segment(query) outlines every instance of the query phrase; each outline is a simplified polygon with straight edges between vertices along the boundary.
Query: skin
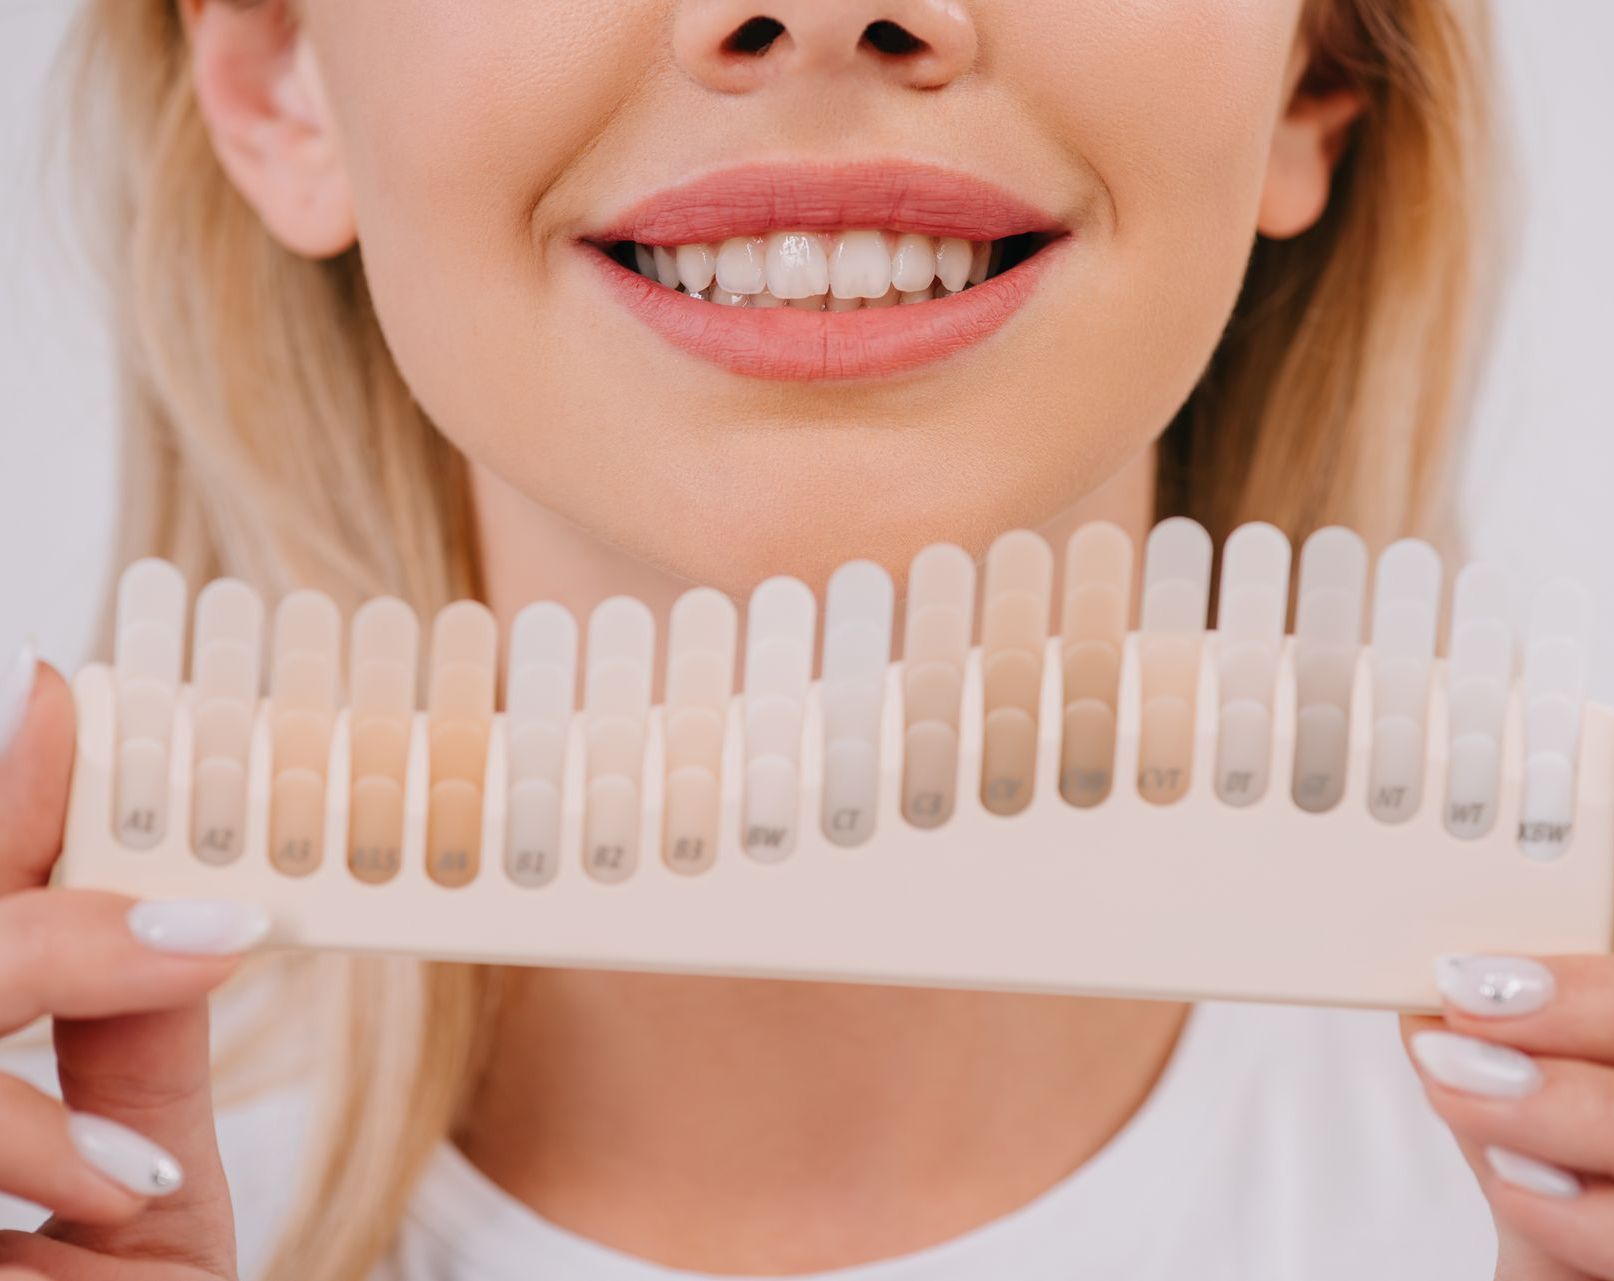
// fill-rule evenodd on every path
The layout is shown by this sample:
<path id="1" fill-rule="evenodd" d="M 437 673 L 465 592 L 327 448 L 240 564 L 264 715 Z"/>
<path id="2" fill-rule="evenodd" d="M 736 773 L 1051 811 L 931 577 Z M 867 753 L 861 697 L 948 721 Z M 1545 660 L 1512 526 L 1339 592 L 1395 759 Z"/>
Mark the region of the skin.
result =
<path id="1" fill-rule="evenodd" d="M 792 572 L 817 585 L 842 560 L 870 555 L 898 571 L 921 545 L 946 538 L 978 551 L 1002 528 L 1031 525 L 1058 541 L 1080 520 L 1103 515 L 1140 534 L 1150 522 L 1151 443 L 1198 379 L 1232 307 L 1254 235 L 1294 236 L 1318 217 L 1356 100 L 1297 91 L 1312 52 L 1300 38 L 1301 0 L 1103 0 L 1056 7 L 1024 0 L 786 0 L 769 8 L 792 35 L 766 61 L 738 68 L 717 49 L 754 8 L 725 0 L 480 0 L 305 0 L 298 23 L 280 3 L 185 3 L 197 93 L 221 163 L 271 231 L 293 251 L 319 258 L 361 243 L 381 319 L 404 377 L 442 430 L 471 458 L 491 606 L 506 619 L 524 601 L 550 596 L 583 613 L 604 596 L 627 591 L 663 608 L 691 580 L 742 592 L 766 573 Z M 491 1064 L 456 1137 L 485 1172 L 554 1221 L 609 1244 L 686 1268 L 759 1273 L 829 1268 L 933 1244 L 1023 1203 L 1101 1148 L 1145 1099 L 1181 1030 L 1182 1006 L 526 971 L 512 974 Z M 1079 228 L 1077 240 L 1024 311 L 981 347 L 903 376 L 834 386 L 750 381 L 676 353 L 606 297 L 573 242 L 636 198 L 706 167 L 769 156 L 854 159 L 891 154 L 958 165 L 1010 188 Z M 181 1158 L 188 1180 L 156 1210 L 105 1184 L 68 1147 L 58 1107 L 7 1082 L 0 1090 L 0 1131 L 31 1135 L 0 1150 L 0 1187 L 57 1210 L 45 1234 L 0 1238 L 0 1259 L 58 1278 L 233 1276 L 231 1233 L 207 1106 L 204 993 L 228 977 L 229 960 L 162 957 L 131 944 L 117 903 L 42 888 L 59 844 L 72 731 L 61 680 L 43 669 L 29 720 L 0 765 L 0 1006 L 53 1014 L 69 1104 L 127 1121 Z M 1525 1103 L 1476 1102 L 1430 1083 L 1430 1096 L 1468 1151 L 1503 1230 L 1502 1277 L 1542 1281 L 1614 1276 L 1614 1195 L 1597 1185 L 1577 1202 L 1554 1203 L 1499 1183 L 1476 1154 L 1489 1141 L 1530 1153 L 1543 1128 L 1604 1126 L 1601 1177 L 1614 1170 L 1614 1016 L 1614 964 L 1553 961 L 1559 996 L 1545 1013 L 1511 1021 L 1446 1016 L 1454 1030 L 1523 1047 L 1554 1064 L 1546 1089 Z M 901 21 L 930 44 L 922 58 L 889 63 L 858 49 L 857 34 L 876 17 Z M 7 953 L 51 935 L 122 949 L 118 966 L 89 966 L 87 945 L 30 965 Z"/>

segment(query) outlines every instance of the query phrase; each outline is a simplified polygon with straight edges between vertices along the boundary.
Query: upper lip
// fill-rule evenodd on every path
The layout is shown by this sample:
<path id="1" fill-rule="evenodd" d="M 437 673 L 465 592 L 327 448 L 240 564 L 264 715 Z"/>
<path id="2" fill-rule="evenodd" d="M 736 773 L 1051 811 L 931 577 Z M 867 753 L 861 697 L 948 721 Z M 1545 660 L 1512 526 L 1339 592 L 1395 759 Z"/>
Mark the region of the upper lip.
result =
<path id="1" fill-rule="evenodd" d="M 1027 233 L 1052 233 L 1064 230 L 1059 220 L 1003 188 L 956 170 L 899 160 L 873 160 L 849 164 L 751 164 L 712 172 L 651 195 L 612 218 L 608 225 L 584 238 L 597 241 L 631 241 L 651 245 L 693 244 L 778 230 L 830 231 L 865 228 L 986 242 Z"/>

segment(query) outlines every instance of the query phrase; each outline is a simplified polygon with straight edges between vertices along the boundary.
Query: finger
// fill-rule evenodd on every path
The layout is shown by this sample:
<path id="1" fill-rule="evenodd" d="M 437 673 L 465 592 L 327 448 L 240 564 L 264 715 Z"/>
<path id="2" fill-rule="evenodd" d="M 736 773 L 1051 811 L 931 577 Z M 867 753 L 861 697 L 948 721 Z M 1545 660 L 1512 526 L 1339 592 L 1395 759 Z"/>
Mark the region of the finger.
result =
<path id="1" fill-rule="evenodd" d="M 1516 1277 L 1524 1281 L 1587 1281 L 1614 1278 L 1614 1185 L 1602 1183 L 1584 1185 L 1574 1196 L 1551 1195 L 1509 1180 L 1487 1161 L 1488 1173 L 1481 1182 L 1505 1237 L 1518 1243 L 1512 1273 L 1499 1271 L 1498 1277 Z M 1500 1166 L 1520 1178 L 1517 1168 L 1503 1156 Z"/>
<path id="2" fill-rule="evenodd" d="M 140 1136 L 115 1129 L 98 1117 L 73 1117 L 58 1103 L 20 1080 L 0 1075 L 0 1125 L 6 1136 L 0 1147 L 0 1191 L 75 1220 L 110 1224 L 124 1222 L 138 1212 L 146 1198 L 171 1190 L 163 1153 Z"/>
<path id="3" fill-rule="evenodd" d="M 1512 1048 L 1439 1032 L 1422 1034 L 1414 1040 L 1414 1052 L 1431 1104 L 1439 1116 L 1465 1141 L 1516 1151 L 1569 1170 L 1614 1179 L 1614 1068 L 1577 1060 L 1533 1059 Z"/>
<path id="4" fill-rule="evenodd" d="M 1541 1247 L 1498 1216 L 1498 1247 L 1496 1281 L 1591 1281 L 1581 1271 L 1545 1253 Z M 1483 1191 L 1490 1197 L 1501 1181 L 1487 1156 L 1484 1145 L 1455 1130 L 1453 1134 L 1457 1145 Z M 1411 1047 L 1413 1038 L 1420 1032 L 1449 1030 L 1440 1018 L 1408 1015 L 1401 1018 L 1401 1035 L 1416 1069 L 1423 1075 Z"/>
<path id="5" fill-rule="evenodd" d="M 70 1108 L 114 1121 L 146 1137 L 172 1156 L 183 1170 L 183 1183 L 171 1194 L 148 1203 L 143 1213 L 117 1227 L 52 1220 L 44 1230 L 46 1235 L 110 1256 L 168 1260 L 229 1276 L 234 1268 L 234 1231 L 229 1195 L 217 1148 L 210 1082 L 208 1014 L 205 1000 L 184 1008 L 101 1020 L 56 1022 L 55 1043 L 63 1097 Z"/>
<path id="6" fill-rule="evenodd" d="M 72 696 L 61 676 L 45 664 L 36 664 L 31 689 L 20 698 L 23 711 L 20 726 L 8 744 L 0 743 L 0 896 L 45 883 L 61 848 L 72 763 L 75 726 Z"/>
<path id="7" fill-rule="evenodd" d="M 1614 956 L 1570 956 L 1539 959 L 1495 956 L 1445 957 L 1437 968 L 1437 982 L 1446 1001 L 1446 1017 L 1453 1030 L 1536 1053 L 1614 1063 Z"/>
<path id="8" fill-rule="evenodd" d="M 239 952 L 261 940 L 267 923 L 263 913 L 251 905 L 155 901 L 137 904 L 119 896 L 97 892 L 32 889 L 0 899 L 0 1033 L 16 1030 L 43 1016 L 91 1018 L 167 1008 L 192 1002 L 222 982 L 234 970 Z"/>

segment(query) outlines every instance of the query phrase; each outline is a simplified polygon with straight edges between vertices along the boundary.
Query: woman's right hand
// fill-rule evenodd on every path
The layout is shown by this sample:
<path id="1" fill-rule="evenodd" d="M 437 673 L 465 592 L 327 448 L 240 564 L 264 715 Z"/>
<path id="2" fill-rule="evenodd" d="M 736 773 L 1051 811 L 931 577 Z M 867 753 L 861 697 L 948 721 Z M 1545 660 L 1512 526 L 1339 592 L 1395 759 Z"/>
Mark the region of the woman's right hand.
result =
<path id="1" fill-rule="evenodd" d="M 207 994 L 232 974 L 238 953 L 262 938 L 263 918 L 252 909 L 218 903 L 138 904 L 111 894 L 45 888 L 62 841 L 73 752 L 72 697 L 58 673 L 33 661 L 31 651 L 0 672 L 0 1038 L 46 1016 L 52 1021 L 62 1103 L 9 1076 L 0 1073 L 0 1192 L 44 1206 L 54 1215 L 37 1233 L 0 1232 L 0 1281 L 198 1281 L 236 1277 L 233 1217 L 215 1138 L 209 1063 Z"/>

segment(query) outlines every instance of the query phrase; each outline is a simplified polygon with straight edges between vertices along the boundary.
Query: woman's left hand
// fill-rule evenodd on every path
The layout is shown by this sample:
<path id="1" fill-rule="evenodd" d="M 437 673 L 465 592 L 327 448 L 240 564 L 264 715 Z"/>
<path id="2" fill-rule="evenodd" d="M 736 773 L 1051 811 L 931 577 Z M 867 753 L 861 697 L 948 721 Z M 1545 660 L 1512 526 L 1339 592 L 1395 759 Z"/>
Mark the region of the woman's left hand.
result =
<path id="1" fill-rule="evenodd" d="M 1500 1239 L 1497 1281 L 1614 1281 L 1614 957 L 1523 958 L 1472 956 L 1442 960 L 1437 974 L 1445 1003 L 1444 1019 L 1407 1017 L 1402 1031 L 1434 1108 L 1454 1132 L 1494 1211 Z"/>

